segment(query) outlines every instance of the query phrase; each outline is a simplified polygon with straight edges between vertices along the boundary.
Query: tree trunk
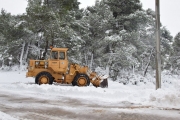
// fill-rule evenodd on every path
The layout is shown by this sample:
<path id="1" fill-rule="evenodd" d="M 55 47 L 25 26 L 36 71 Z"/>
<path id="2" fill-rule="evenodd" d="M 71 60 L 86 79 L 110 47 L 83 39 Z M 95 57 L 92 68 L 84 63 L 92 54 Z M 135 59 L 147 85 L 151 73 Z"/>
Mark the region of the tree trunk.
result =
<path id="1" fill-rule="evenodd" d="M 22 66 L 23 60 L 24 49 L 25 45 L 25 41 L 23 41 L 21 53 L 20 58 L 20 65 L 19 74 L 22 70 Z"/>
<path id="2" fill-rule="evenodd" d="M 43 57 L 45 60 L 46 56 L 46 55 L 48 47 L 48 39 L 46 37 L 46 41 L 45 52 L 43 53 Z"/>
<path id="3" fill-rule="evenodd" d="M 24 57 L 24 62 L 27 62 L 27 58 L 29 50 L 30 41 L 29 40 L 27 47 Z"/>
<path id="4" fill-rule="evenodd" d="M 142 59 L 142 65 L 141 70 L 144 70 L 144 59 Z"/>
<path id="5" fill-rule="evenodd" d="M 52 28 L 51 31 L 51 46 L 54 46 L 54 34 Z"/>
<path id="6" fill-rule="evenodd" d="M 148 62 L 144 71 L 143 76 L 145 76 L 147 72 L 148 68 L 148 67 L 150 64 L 151 58 L 153 53 L 154 47 L 151 51 Z"/>
<path id="7" fill-rule="evenodd" d="M 110 76 L 109 65 L 107 65 L 106 68 L 106 73 L 109 77 Z"/>
<path id="8" fill-rule="evenodd" d="M 93 58 L 93 54 L 92 52 L 91 56 L 90 69 L 92 70 Z"/>
<path id="9" fill-rule="evenodd" d="M 87 54 L 85 52 L 85 65 L 88 65 Z"/>
<path id="10" fill-rule="evenodd" d="M 1 68 L 5 69 L 4 68 L 4 57 L 2 60 L 2 64 Z"/>
<path id="11" fill-rule="evenodd" d="M 132 68 L 133 66 L 133 76 L 135 71 L 135 66 L 133 62 Z"/>

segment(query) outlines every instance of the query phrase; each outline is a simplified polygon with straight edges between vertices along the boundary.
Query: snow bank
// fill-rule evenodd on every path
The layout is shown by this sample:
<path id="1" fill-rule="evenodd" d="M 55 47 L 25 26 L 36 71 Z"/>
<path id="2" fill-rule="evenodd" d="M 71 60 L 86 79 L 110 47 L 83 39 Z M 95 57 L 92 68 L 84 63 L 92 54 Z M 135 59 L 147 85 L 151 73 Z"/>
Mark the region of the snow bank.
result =
<path id="1" fill-rule="evenodd" d="M 162 88 L 152 92 L 151 94 L 150 92 L 149 98 L 149 102 L 152 104 L 156 106 L 165 107 L 178 108 L 179 110 L 180 106 L 180 76 L 176 75 L 169 75 L 165 73 L 163 73 L 162 76 Z"/>
<path id="2" fill-rule="evenodd" d="M 168 108 L 166 107 L 176 108 L 180 108 L 180 93 L 179 91 L 175 92 L 177 91 L 170 91 L 166 89 L 159 89 L 159 90 L 152 92 L 149 97 L 149 102 L 155 106 L 164 107 Z"/>

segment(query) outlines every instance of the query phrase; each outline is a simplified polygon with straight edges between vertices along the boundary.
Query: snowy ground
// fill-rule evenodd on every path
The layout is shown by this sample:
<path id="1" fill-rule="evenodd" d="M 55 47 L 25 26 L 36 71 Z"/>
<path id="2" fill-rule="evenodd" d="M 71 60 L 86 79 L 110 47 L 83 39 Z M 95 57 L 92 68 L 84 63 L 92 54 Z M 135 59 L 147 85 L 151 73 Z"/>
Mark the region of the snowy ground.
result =
<path id="1" fill-rule="evenodd" d="M 30 120 L 28 119 L 36 120 L 53 119 L 51 120 L 66 119 L 75 119 L 77 120 L 82 119 L 82 120 L 86 119 L 90 120 L 99 119 L 109 119 L 136 120 L 144 120 L 155 119 L 163 120 L 167 119 L 176 120 L 180 120 L 180 76 L 175 76 L 163 75 L 162 78 L 162 88 L 158 90 L 155 90 L 155 85 L 151 82 L 146 82 L 146 84 L 140 83 L 136 85 L 129 84 L 127 85 L 109 80 L 109 88 L 96 88 L 91 85 L 87 87 L 74 87 L 70 85 L 63 85 L 59 84 L 49 85 L 38 85 L 34 84 L 34 78 L 25 78 L 26 71 L 20 73 L 16 71 L 10 72 L 0 71 L 0 120 L 16 120 L 23 119 Z"/>

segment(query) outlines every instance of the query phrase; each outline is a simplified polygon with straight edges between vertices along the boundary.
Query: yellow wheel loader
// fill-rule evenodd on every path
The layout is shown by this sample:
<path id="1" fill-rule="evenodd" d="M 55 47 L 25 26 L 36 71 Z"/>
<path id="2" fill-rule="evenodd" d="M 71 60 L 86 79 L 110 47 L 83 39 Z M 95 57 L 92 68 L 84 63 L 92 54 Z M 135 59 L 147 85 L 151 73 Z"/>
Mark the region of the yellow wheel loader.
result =
<path id="1" fill-rule="evenodd" d="M 41 84 L 53 84 L 53 82 L 55 82 L 65 84 L 71 84 L 74 86 L 89 86 L 91 82 L 95 87 L 100 87 L 104 88 L 109 86 L 108 85 L 107 76 L 99 76 L 94 72 L 93 72 L 86 66 L 82 66 L 78 64 L 73 63 L 68 66 L 67 52 L 68 48 L 51 48 L 50 53 L 50 58 L 47 60 L 30 60 L 29 63 L 28 68 L 27 66 L 28 72 L 26 73 L 26 77 L 35 77 L 35 83 L 40 85 Z"/>

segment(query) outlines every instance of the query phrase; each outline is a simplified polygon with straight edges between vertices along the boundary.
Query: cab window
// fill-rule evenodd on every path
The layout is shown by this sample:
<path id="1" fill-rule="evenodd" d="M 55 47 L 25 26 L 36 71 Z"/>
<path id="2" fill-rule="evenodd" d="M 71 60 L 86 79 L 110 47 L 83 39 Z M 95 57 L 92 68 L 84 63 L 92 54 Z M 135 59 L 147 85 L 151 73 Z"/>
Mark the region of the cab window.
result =
<path id="1" fill-rule="evenodd" d="M 59 59 L 60 59 L 64 60 L 65 58 L 65 52 L 60 52 Z"/>
<path id="2" fill-rule="evenodd" d="M 56 51 L 52 51 L 52 59 L 58 59 L 58 52 Z"/>

